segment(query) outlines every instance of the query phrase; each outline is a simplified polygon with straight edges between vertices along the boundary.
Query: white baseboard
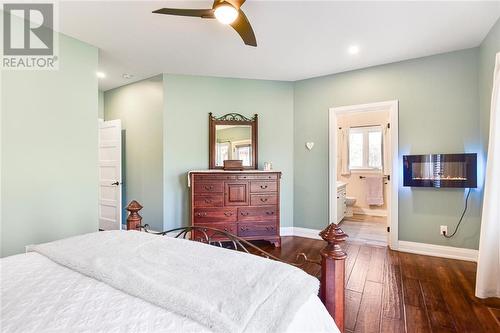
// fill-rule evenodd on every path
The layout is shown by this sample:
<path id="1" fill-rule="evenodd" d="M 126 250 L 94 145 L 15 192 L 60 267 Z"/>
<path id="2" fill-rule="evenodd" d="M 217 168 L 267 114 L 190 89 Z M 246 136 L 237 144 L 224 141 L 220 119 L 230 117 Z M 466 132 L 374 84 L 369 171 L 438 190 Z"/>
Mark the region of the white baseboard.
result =
<path id="1" fill-rule="evenodd" d="M 455 247 L 438 245 L 423 243 L 404 241 L 399 240 L 399 244 L 398 251 L 431 256 L 462 260 L 471 261 L 477 262 L 478 254 L 478 250 L 463 248 L 459 248 Z"/>
<path id="2" fill-rule="evenodd" d="M 306 228 L 296 227 L 281 227 L 280 230 L 281 236 L 293 236 L 309 238 L 316 239 L 322 239 L 319 235 L 320 230 Z"/>
<path id="3" fill-rule="evenodd" d="M 404 241 L 399 240 L 398 242 L 397 251 L 445 258 L 463 260 L 477 262 L 478 254 L 478 250 L 445 246 L 423 243 Z M 320 230 L 297 227 L 284 227 L 280 229 L 281 236 L 294 236 L 315 239 L 322 239 L 319 235 Z"/>
<path id="4" fill-rule="evenodd" d="M 295 236 L 321 240 L 322 238 L 319 236 L 319 232 L 322 230 L 311 229 L 298 227 L 293 227 L 293 235 Z"/>
<path id="5" fill-rule="evenodd" d="M 280 235 L 283 236 L 294 236 L 293 229 L 295 228 L 291 227 L 281 227 L 280 230 Z"/>
<path id="6" fill-rule="evenodd" d="M 368 215 L 373 216 L 377 216 L 386 217 L 387 215 L 387 210 L 376 209 L 372 209 L 357 207 L 353 208 L 353 210 L 354 214 Z"/>

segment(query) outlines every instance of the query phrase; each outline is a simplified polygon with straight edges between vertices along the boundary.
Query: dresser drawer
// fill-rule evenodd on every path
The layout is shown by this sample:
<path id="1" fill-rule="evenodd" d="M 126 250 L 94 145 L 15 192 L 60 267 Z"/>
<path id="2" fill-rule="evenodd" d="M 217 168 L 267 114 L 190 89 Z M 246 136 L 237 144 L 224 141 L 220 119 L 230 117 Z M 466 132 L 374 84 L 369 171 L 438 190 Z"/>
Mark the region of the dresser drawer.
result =
<path id="1" fill-rule="evenodd" d="M 255 206 L 276 205 L 278 201 L 278 195 L 276 194 L 251 194 L 250 205 Z"/>
<path id="2" fill-rule="evenodd" d="M 250 191 L 253 193 L 272 192 L 276 192 L 278 188 L 277 182 L 275 181 L 251 181 L 250 184 Z"/>
<path id="3" fill-rule="evenodd" d="M 194 188 L 194 190 L 195 194 L 206 193 L 221 193 L 224 191 L 224 187 L 223 182 L 205 182 L 201 183 L 195 183 Z"/>
<path id="4" fill-rule="evenodd" d="M 236 236 L 237 232 L 237 227 L 236 223 L 220 223 L 204 224 L 200 224 L 197 223 L 194 225 L 198 227 L 213 228 L 230 233 Z M 211 240 L 227 238 L 222 234 L 216 231 L 207 229 L 199 229 L 194 231 L 195 238 L 196 240 L 201 239 L 205 241 L 208 236 Z"/>
<path id="5" fill-rule="evenodd" d="M 213 194 L 195 195 L 194 198 L 194 206 L 197 207 L 223 207 L 224 200 L 224 196 L 221 192 L 217 194 Z"/>
<path id="6" fill-rule="evenodd" d="M 245 174 L 241 175 L 238 175 L 238 179 L 245 180 L 276 180 L 278 179 L 278 175 L 276 174 Z"/>
<path id="7" fill-rule="evenodd" d="M 195 181 L 200 182 L 228 180 L 235 180 L 237 179 L 237 175 L 231 174 L 209 174 L 205 175 L 195 175 L 193 176 Z"/>
<path id="8" fill-rule="evenodd" d="M 258 207 L 238 208 L 238 221 L 255 221 L 276 220 L 278 216 L 278 209 L 274 206 L 267 207 Z"/>
<path id="9" fill-rule="evenodd" d="M 196 224 L 200 223 L 233 222 L 237 220 L 237 208 L 195 208 L 193 213 L 194 215 L 194 223 Z"/>
<path id="10" fill-rule="evenodd" d="M 272 222 L 271 223 L 267 222 L 268 223 L 238 223 L 238 236 L 246 237 L 263 236 L 273 236 L 278 234 L 276 223 Z"/>

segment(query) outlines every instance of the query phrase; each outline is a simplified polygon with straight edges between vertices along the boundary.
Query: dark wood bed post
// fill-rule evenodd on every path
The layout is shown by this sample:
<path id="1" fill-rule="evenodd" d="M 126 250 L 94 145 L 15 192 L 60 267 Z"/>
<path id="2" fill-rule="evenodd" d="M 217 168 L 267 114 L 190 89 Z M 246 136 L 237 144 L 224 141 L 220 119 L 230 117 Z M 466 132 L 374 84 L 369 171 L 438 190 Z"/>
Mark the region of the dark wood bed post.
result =
<path id="1" fill-rule="evenodd" d="M 138 212 L 144 207 L 137 202 L 138 201 L 132 200 L 125 209 L 129 212 L 129 214 L 127 218 L 127 230 L 140 230 L 139 226 L 141 225 L 142 219 L 141 214 L 140 216 Z"/>
<path id="2" fill-rule="evenodd" d="M 328 243 L 320 252 L 322 258 L 321 263 L 321 278 L 320 297 L 331 316 L 332 316 L 340 331 L 344 332 L 345 289 L 345 260 L 347 256 L 346 252 L 341 248 L 340 244 L 343 243 L 348 236 L 336 225 L 332 223 L 318 234 Z"/>

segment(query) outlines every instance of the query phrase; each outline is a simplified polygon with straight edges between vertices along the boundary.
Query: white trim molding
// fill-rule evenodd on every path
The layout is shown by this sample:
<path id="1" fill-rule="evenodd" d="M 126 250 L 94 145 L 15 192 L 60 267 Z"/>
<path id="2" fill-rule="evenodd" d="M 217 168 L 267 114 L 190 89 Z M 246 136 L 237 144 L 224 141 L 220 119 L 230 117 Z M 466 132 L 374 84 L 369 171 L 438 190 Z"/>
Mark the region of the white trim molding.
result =
<path id="1" fill-rule="evenodd" d="M 390 115 L 390 124 L 391 128 L 390 143 L 392 158 L 392 164 L 390 174 L 390 196 L 388 196 L 388 208 L 387 215 L 390 227 L 390 233 L 388 242 L 391 249 L 398 250 L 398 199 L 399 185 L 402 180 L 402 173 L 399 171 L 402 160 L 399 155 L 399 149 L 398 142 L 399 134 L 398 130 L 399 118 L 399 104 L 398 100 L 391 100 L 382 102 L 336 107 L 329 108 L 329 219 L 331 223 L 336 222 L 337 211 L 336 198 L 337 162 L 337 116 L 341 114 L 351 113 L 384 111 L 389 111 Z"/>
<path id="2" fill-rule="evenodd" d="M 322 239 L 319 235 L 320 230 L 306 228 L 296 227 L 281 227 L 280 230 L 281 236 L 292 236 L 308 238 L 321 240 Z"/>
<path id="3" fill-rule="evenodd" d="M 295 228 L 291 227 L 281 227 L 280 230 L 280 236 L 292 236 L 294 235 L 293 230 Z"/>
<path id="4" fill-rule="evenodd" d="M 463 248 L 430 244 L 424 243 L 405 241 L 399 240 L 399 251 L 404 252 L 445 258 L 463 260 L 477 262 L 478 254 L 478 250 Z"/>

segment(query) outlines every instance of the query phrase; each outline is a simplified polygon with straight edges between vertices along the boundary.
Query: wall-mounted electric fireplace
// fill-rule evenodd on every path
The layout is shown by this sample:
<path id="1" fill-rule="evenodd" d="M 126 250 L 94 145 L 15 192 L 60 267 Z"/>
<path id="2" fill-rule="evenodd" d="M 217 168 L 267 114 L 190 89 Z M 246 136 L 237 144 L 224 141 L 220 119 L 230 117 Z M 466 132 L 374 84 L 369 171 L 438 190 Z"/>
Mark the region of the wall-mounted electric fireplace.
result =
<path id="1" fill-rule="evenodd" d="M 420 155 L 403 155 L 404 186 L 419 187 L 430 187 L 477 188 L 477 154 L 472 153 L 466 154 L 442 154 Z"/>

